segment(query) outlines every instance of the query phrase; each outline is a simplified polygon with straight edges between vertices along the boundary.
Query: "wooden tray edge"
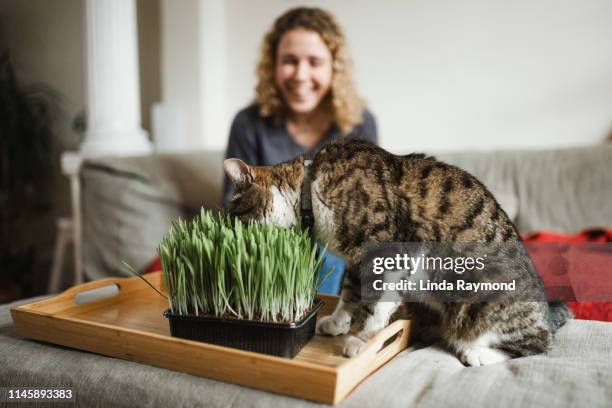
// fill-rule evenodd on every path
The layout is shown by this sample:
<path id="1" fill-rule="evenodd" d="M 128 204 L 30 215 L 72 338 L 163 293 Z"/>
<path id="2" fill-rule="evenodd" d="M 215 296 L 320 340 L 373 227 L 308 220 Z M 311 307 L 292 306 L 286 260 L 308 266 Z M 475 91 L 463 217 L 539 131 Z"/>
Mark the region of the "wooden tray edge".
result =
<path id="1" fill-rule="evenodd" d="M 12 318 L 17 331 L 20 336 L 82 350 L 204 377 L 327 404 L 338 404 L 362 382 L 407 346 L 410 327 L 410 322 L 405 320 L 397 321 L 387 327 L 371 340 L 367 349 L 338 367 L 330 367 L 209 344 L 104 324 L 76 318 L 57 316 L 39 309 L 60 299 L 72 299 L 76 293 L 112 284 L 119 284 L 123 287 L 128 288 L 142 283 L 139 278 L 109 278 L 75 286 L 55 296 L 11 309 Z M 232 372 L 203 370 L 192 363 L 198 359 L 194 353 L 202 360 L 239 365 L 241 377 Z M 178 360 L 174 354 L 171 359 L 166 356 L 160 361 L 160 345 L 177 352 L 176 347 L 187 347 L 189 351 Z M 375 344 L 380 344 L 400 331 L 400 336 L 378 353 Z M 146 275 L 152 283 L 161 279 L 160 273 Z M 145 351 L 152 347 L 157 353 L 150 355 Z M 324 299 L 338 298 L 336 296 L 320 295 Z M 259 370 L 259 375 L 254 375 L 249 366 L 254 370 Z"/>
<path id="2" fill-rule="evenodd" d="M 333 403 L 333 396 L 337 379 L 337 371 L 332 368 L 239 350 L 129 329 L 119 329 L 114 326 L 98 324 L 71 318 L 58 318 L 31 313 L 21 310 L 11 310 L 18 335 L 37 340 L 122 359 L 187 373 L 198 376 L 320 402 Z"/>
<path id="3" fill-rule="evenodd" d="M 338 367 L 338 377 L 334 399 L 334 404 L 339 403 L 351 393 L 357 386 L 399 353 L 407 348 L 409 341 L 411 325 L 411 320 L 397 320 L 385 328 L 369 341 L 366 349 L 355 357 Z M 382 344 L 396 336 L 391 342 L 380 348 Z M 365 376 L 356 374 L 365 372 Z"/>

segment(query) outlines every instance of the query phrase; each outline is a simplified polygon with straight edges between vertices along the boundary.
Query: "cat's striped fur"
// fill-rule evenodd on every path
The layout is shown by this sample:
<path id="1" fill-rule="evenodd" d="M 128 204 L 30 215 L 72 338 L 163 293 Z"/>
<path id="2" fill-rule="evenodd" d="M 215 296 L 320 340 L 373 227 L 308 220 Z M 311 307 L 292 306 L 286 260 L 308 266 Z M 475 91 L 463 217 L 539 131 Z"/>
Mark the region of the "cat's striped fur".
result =
<path id="1" fill-rule="evenodd" d="M 492 195 L 475 177 L 460 169 L 420 154 L 396 156 L 368 142 L 356 139 L 343 139 L 327 144 L 314 158 L 311 169 L 312 179 L 311 188 L 315 238 L 346 259 L 347 265 L 339 306 L 331 316 L 320 319 L 317 330 L 330 335 L 346 334 L 356 320 L 362 323 L 359 333 L 348 338 L 343 352 L 349 356 L 357 354 L 369 339 L 388 324 L 399 303 L 361 301 L 361 279 L 359 266 L 362 258 L 362 244 L 381 242 L 459 242 L 492 243 L 516 242 L 520 246 L 521 239 L 514 225 Z M 413 320 L 415 333 L 436 333 L 466 365 L 492 364 L 513 357 L 543 352 L 549 347 L 554 330 L 571 315 L 563 303 L 551 307 L 546 303 L 541 282 L 525 254 L 521 251 L 514 259 L 518 262 L 505 266 L 521 270 L 524 288 L 541 301 L 521 302 L 444 302 L 431 299 L 426 302 L 405 304 Z M 270 167 L 251 167 L 236 159 L 228 159 L 224 164 L 226 172 L 238 187 L 229 212 L 243 219 L 253 218 L 284 226 L 296 224 L 299 220 L 301 186 L 304 174 L 302 157 L 293 161 Z"/>

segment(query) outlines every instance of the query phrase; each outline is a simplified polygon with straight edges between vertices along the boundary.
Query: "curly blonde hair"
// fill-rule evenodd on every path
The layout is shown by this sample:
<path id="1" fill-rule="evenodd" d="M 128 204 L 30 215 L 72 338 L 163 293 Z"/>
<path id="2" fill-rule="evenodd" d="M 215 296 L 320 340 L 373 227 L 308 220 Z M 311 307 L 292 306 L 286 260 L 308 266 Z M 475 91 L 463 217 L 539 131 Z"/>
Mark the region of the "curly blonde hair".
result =
<path id="1" fill-rule="evenodd" d="M 258 80 L 255 101 L 259 107 L 261 117 L 272 117 L 278 124 L 286 114 L 286 108 L 275 82 L 275 75 L 276 55 L 279 42 L 285 33 L 298 28 L 309 30 L 318 33 L 332 54 L 332 68 L 333 72 L 331 88 L 328 96 L 333 117 L 335 122 L 344 135 L 348 134 L 357 124 L 361 123 L 364 109 L 364 103 L 357 93 L 352 76 L 352 63 L 347 51 L 346 39 L 342 30 L 339 25 L 331 14 L 319 8 L 311 8 L 302 7 L 291 9 L 276 19 L 270 30 L 265 35 L 261 50 L 260 60 L 257 67 L 257 74 Z"/>

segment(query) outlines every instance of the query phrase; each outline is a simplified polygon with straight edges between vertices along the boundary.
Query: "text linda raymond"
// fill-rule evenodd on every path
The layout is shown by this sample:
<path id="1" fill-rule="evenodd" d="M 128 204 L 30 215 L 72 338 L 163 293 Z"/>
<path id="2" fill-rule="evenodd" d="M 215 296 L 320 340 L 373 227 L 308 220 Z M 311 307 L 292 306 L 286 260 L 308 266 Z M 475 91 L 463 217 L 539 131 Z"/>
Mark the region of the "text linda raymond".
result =
<path id="1" fill-rule="evenodd" d="M 429 280 L 424 281 L 420 280 L 417 288 L 417 282 L 411 281 L 404 279 L 398 282 L 385 282 L 381 279 L 373 281 L 373 289 L 377 291 L 395 290 L 406 291 L 422 290 L 423 291 L 452 291 L 456 290 L 467 291 L 471 291 L 475 292 L 488 290 L 499 291 L 514 291 L 516 287 L 516 281 L 506 282 L 482 282 L 472 283 L 459 279 L 453 282 L 444 280 L 440 282 L 432 282 Z"/>
<path id="2" fill-rule="evenodd" d="M 397 254 L 393 257 L 379 257 L 373 258 L 372 271 L 376 276 L 394 270 L 401 270 L 408 271 L 412 275 L 419 270 L 437 270 L 452 271 L 459 275 L 465 272 L 474 270 L 481 271 L 485 269 L 485 261 L 486 255 L 479 257 L 428 257 L 423 255 L 415 257 L 404 254 Z M 396 282 L 385 282 L 382 278 L 372 281 L 372 288 L 376 291 L 464 291 L 514 291 L 516 287 L 516 281 L 504 282 L 469 282 L 462 279 L 437 281 L 425 280 L 415 280 L 402 279 Z"/>

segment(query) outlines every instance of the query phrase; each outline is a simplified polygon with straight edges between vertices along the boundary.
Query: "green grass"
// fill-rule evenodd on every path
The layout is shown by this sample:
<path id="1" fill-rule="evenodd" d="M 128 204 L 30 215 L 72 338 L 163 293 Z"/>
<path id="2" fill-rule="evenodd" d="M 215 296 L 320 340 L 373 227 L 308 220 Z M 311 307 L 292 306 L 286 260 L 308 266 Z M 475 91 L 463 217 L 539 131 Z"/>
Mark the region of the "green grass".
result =
<path id="1" fill-rule="evenodd" d="M 158 253 L 161 259 L 164 280 L 168 291 L 168 299 L 172 313 L 182 315 L 210 315 L 271 322 L 295 322 L 301 320 L 314 304 L 319 275 L 318 270 L 323 260 L 307 232 L 297 227 L 287 229 L 272 227 L 252 221 L 247 224 L 203 209 L 190 223 L 181 219 L 173 223 L 167 235 L 162 240 L 158 248 Z"/>

